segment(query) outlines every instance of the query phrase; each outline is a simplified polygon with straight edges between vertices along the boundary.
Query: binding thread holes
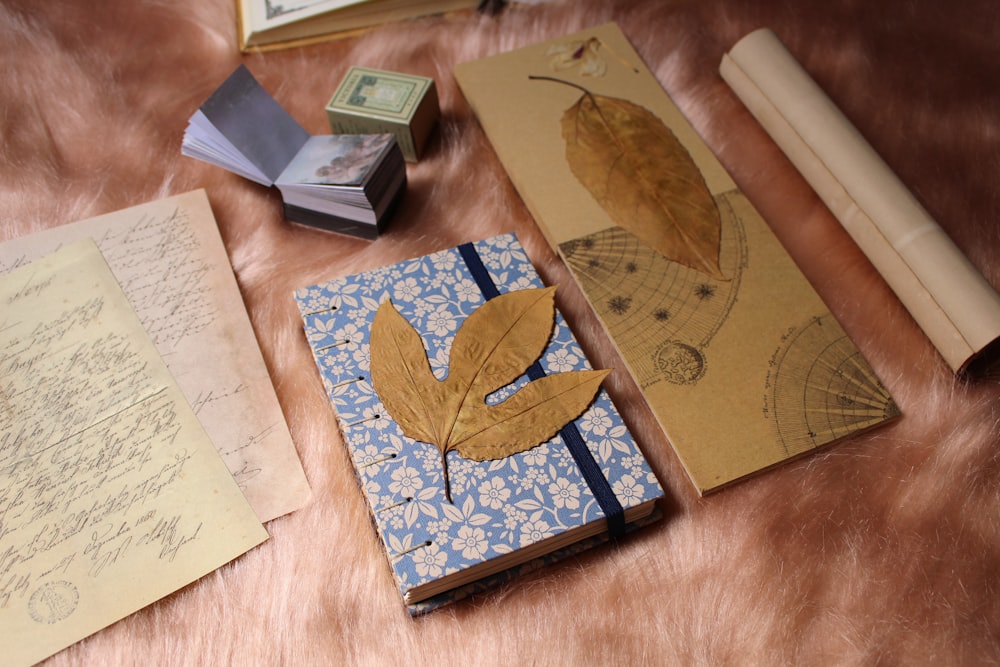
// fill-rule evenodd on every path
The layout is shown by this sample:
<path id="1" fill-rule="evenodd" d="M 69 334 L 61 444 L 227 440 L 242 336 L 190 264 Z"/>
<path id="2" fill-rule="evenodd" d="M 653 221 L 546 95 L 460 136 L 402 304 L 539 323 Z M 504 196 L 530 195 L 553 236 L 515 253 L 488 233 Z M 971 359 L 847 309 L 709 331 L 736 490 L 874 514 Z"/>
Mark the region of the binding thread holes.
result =
<path id="1" fill-rule="evenodd" d="M 386 505 L 374 511 L 377 513 L 381 513 L 406 504 L 410 503 L 413 499 L 412 497 L 406 497 L 392 504 Z"/>
<path id="2" fill-rule="evenodd" d="M 321 352 L 330 349 L 342 346 L 353 342 L 349 339 L 343 339 L 345 340 L 335 342 L 328 345 L 316 348 L 315 352 Z"/>
<path id="3" fill-rule="evenodd" d="M 432 542 L 431 540 L 425 540 L 425 541 L 400 552 L 393 554 L 390 558 L 399 558 L 405 555 L 427 547 L 431 546 Z"/>
<path id="4" fill-rule="evenodd" d="M 381 418 L 381 414 L 377 413 L 369 417 L 364 418 L 354 422 L 347 423 L 346 426 L 351 427 L 361 424 L 369 422 L 375 421 Z"/>
<path id="5" fill-rule="evenodd" d="M 327 308 L 326 308 L 315 311 L 308 312 L 303 314 L 303 317 L 309 316 L 313 316 L 318 315 L 324 313 L 337 311 L 338 307 L 336 306 L 332 306 Z"/>
<path id="6" fill-rule="evenodd" d="M 363 376 L 358 376 L 358 377 L 342 381 L 338 383 L 332 385 L 332 387 L 339 387 L 348 385 L 359 382 L 363 382 L 366 378 Z"/>
<path id="7" fill-rule="evenodd" d="M 392 460 L 396 458 L 398 454 L 395 452 L 389 455 L 366 463 L 357 465 L 360 468 L 366 468 L 371 466 L 376 465 Z"/>

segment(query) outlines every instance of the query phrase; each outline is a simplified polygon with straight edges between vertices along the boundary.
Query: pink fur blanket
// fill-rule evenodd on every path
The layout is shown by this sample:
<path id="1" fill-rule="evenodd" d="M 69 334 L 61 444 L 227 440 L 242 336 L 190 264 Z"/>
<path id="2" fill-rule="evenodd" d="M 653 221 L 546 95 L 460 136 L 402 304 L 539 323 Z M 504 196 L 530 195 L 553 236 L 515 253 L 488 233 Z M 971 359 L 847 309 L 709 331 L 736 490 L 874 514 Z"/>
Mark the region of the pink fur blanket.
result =
<path id="1" fill-rule="evenodd" d="M 356 37 L 297 49 L 243 56 L 237 51 L 233 0 L 1 1 L 0 10 L 0 240 L 192 189 L 206 188 L 290 429 L 315 495 L 308 507 L 267 524 L 273 539 L 207 577 L 56 655 L 51 664 L 388 664 L 408 666 L 638 664 L 992 664 L 1000 662 L 1000 388 L 995 379 L 957 380 L 845 233 L 717 75 L 720 57 L 738 38 L 757 27 L 772 27 L 992 283 L 1000 287 L 1000 17 L 992 0 L 791 3 L 783 0 L 570 0 L 517 8 L 493 18 L 470 13 L 385 26 Z M 561 285 L 559 303 L 598 367 L 622 366 L 560 261 L 546 245 L 452 79 L 454 64 L 610 21 L 617 21 L 650 68 L 755 203 L 890 389 L 905 415 L 900 422 L 699 499 L 633 383 L 619 373 L 608 387 L 669 494 L 662 523 L 415 621 L 406 615 L 394 588 L 304 339 L 290 293 L 298 287 L 507 231 L 516 231 L 546 282 Z M 439 88 L 443 116 L 425 159 L 409 167 L 409 190 L 385 237 L 371 243 L 285 223 L 276 193 L 179 154 L 182 131 L 190 115 L 240 61 L 313 134 L 328 130 L 323 106 L 349 66 L 360 65 L 433 76 Z"/>

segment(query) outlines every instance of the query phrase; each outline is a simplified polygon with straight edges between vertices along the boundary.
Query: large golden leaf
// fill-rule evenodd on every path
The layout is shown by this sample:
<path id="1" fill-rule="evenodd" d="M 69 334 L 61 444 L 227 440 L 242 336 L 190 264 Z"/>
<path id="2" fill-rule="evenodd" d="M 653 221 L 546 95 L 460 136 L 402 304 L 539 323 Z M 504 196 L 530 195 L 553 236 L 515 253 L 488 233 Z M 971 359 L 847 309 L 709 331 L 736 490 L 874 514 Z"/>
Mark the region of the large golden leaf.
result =
<path id="1" fill-rule="evenodd" d="M 577 417 L 589 405 L 609 370 L 593 370 L 561 373 L 543 377 L 528 384 L 507 400 L 495 406 L 480 405 L 477 409 L 461 414 L 453 432 L 455 448 L 463 457 L 479 461 L 501 458 L 518 451 L 523 451 L 548 440 L 567 423 Z"/>
<path id="2" fill-rule="evenodd" d="M 661 119 L 645 108 L 628 100 L 594 94 L 575 84 L 547 77 L 533 77 L 555 81 L 576 87 L 585 92 L 577 102 L 565 111 L 561 119 L 562 134 L 566 145 L 566 157 L 572 172 L 616 224 L 627 230 L 666 258 L 719 279 L 724 279 L 719 264 L 721 221 L 717 206 L 699 169 L 686 149 Z"/>
<path id="3" fill-rule="evenodd" d="M 432 372 L 419 334 L 396 310 L 389 301 L 384 301 L 376 313 L 371 330 L 370 351 L 371 360 L 370 371 L 371 380 L 385 408 L 402 427 L 405 434 L 417 440 L 434 443 L 443 438 L 441 426 L 434 416 L 451 411 L 453 401 L 443 392 L 428 390 L 437 386 L 438 382 Z"/>
<path id="4" fill-rule="evenodd" d="M 526 369 L 543 351 L 551 335 L 554 321 L 554 287 L 513 292 L 503 297 L 491 299 L 473 312 L 456 334 L 452 345 L 447 383 L 455 391 L 461 393 L 464 402 L 474 401 L 479 396 L 485 396 L 508 384 L 524 373 Z"/>
<path id="5" fill-rule="evenodd" d="M 399 425 L 406 436 L 436 446 L 441 454 L 446 497 L 451 501 L 446 455 L 452 450 L 466 458 L 482 461 L 506 457 L 545 442 L 588 407 L 608 371 L 578 371 L 555 374 L 529 382 L 512 396 L 496 404 L 487 404 L 486 397 L 520 377 L 543 351 L 551 335 L 554 318 L 554 288 L 519 290 L 491 299 L 471 314 L 459 329 L 452 344 L 447 377 L 439 382 L 433 375 L 419 334 L 388 300 L 380 306 L 372 323 L 370 346 L 372 383 L 387 412 Z"/>

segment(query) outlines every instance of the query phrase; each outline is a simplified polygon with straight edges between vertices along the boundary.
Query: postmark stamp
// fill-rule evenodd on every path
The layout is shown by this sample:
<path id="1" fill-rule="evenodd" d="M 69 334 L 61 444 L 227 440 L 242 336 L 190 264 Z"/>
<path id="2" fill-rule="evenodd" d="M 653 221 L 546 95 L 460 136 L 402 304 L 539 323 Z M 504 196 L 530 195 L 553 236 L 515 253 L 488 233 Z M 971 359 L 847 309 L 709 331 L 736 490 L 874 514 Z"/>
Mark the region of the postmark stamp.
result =
<path id="1" fill-rule="evenodd" d="M 53 624 L 68 618 L 77 608 L 79 600 L 79 593 L 77 588 L 72 582 L 61 580 L 47 582 L 36 589 L 29 598 L 28 609 L 30 615 L 37 623 Z"/>

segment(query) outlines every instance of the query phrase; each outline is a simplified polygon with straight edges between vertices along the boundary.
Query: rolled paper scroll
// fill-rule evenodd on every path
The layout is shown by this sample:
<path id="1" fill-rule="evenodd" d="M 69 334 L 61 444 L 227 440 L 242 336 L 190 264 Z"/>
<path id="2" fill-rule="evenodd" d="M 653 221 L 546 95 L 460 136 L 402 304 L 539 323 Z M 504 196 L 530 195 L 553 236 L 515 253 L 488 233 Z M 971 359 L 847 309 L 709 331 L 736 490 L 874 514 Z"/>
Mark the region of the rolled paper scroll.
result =
<path id="1" fill-rule="evenodd" d="M 744 37 L 722 59 L 720 74 L 809 183 L 877 269 L 954 372 L 965 372 L 1000 336 L 1000 296 L 957 247 L 838 108 L 817 85 L 770 30 L 762 28 Z"/>

